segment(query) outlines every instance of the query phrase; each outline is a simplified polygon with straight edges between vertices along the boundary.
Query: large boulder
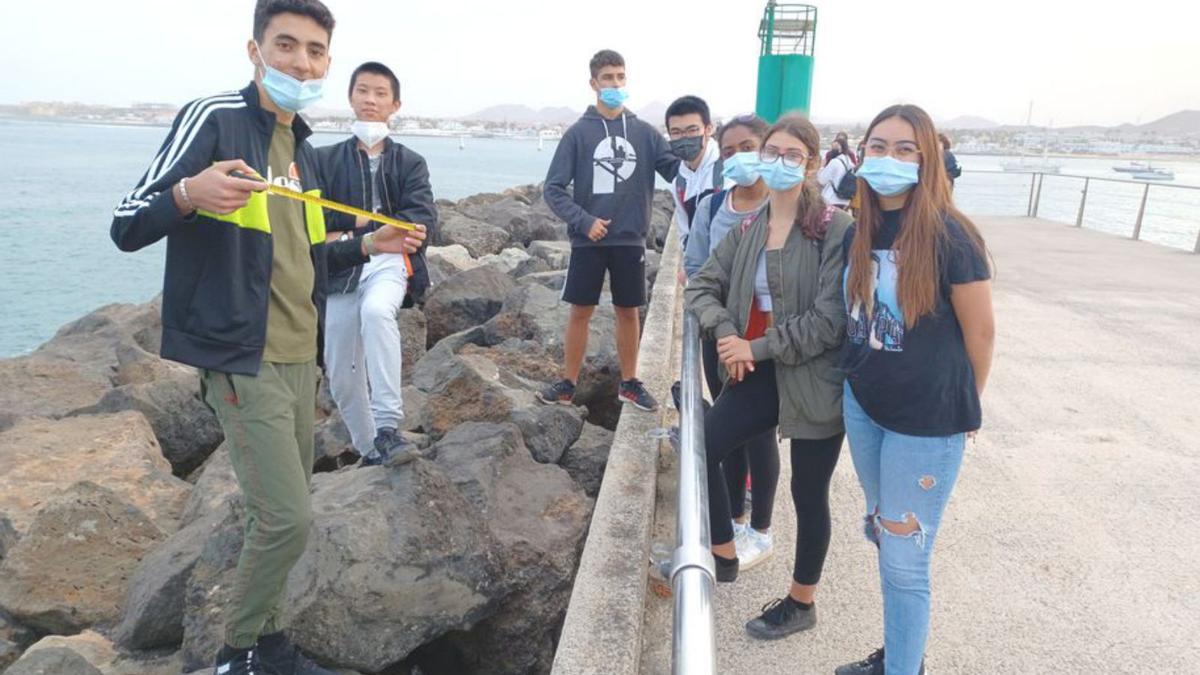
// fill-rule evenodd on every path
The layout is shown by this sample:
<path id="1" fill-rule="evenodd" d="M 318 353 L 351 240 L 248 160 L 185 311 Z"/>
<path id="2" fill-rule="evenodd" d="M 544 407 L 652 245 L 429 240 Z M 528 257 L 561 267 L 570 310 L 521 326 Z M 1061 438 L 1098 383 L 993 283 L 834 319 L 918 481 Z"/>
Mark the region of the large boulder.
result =
<path id="1" fill-rule="evenodd" d="M 564 453 L 559 463 L 584 490 L 588 496 L 595 498 L 599 492 L 614 435 L 612 431 L 593 424 L 586 424 L 578 438 Z"/>
<path id="2" fill-rule="evenodd" d="M 437 444 L 437 463 L 483 514 L 493 535 L 500 542 L 506 580 L 514 589 L 497 612 L 466 632 L 450 634 L 439 643 L 440 650 L 454 652 L 462 673 L 512 675 L 549 671 L 554 652 L 554 645 L 570 596 L 572 582 L 590 516 L 591 502 L 559 467 L 534 463 L 523 445 L 520 432 L 514 425 L 473 423 L 458 427 Z"/>
<path id="3" fill-rule="evenodd" d="M 500 310 L 508 293 L 516 286 L 510 277 L 493 266 L 485 266 L 461 272 L 438 286 L 427 297 L 425 311 L 428 322 L 427 342 L 430 347 L 447 336 L 486 322 Z"/>
<path id="4" fill-rule="evenodd" d="M 524 249 L 509 247 L 497 254 L 487 255 L 480 259 L 481 264 L 494 266 L 506 274 L 514 277 L 519 276 L 518 270 L 523 271 L 529 271 L 532 257 Z"/>
<path id="5" fill-rule="evenodd" d="M 5 671 L 5 675 L 104 675 L 103 672 L 90 663 L 86 658 L 77 652 L 66 647 L 47 647 L 34 651 L 30 651 Z"/>
<path id="6" fill-rule="evenodd" d="M 116 667 L 119 656 L 112 643 L 100 633 L 89 630 L 73 636 L 49 635 L 33 644 L 25 654 L 5 675 L 16 673 L 23 675 L 115 675 L 121 670 Z M 138 673 L 148 673 L 145 669 Z"/>
<path id="7" fill-rule="evenodd" d="M 312 500 L 314 520 L 305 553 L 290 573 L 284 603 L 284 620 L 294 641 L 322 661 L 373 673 L 405 658 L 414 648 L 448 631 L 463 629 L 489 614 L 506 591 L 494 539 L 479 521 L 479 516 L 437 466 L 423 459 L 398 468 L 349 469 L 315 476 Z M 184 647 L 185 667 L 203 667 L 221 643 L 222 620 L 241 545 L 240 528 L 235 521 L 217 528 L 204 547 L 187 587 Z"/>
<path id="8" fill-rule="evenodd" d="M 36 634 L 30 629 L 17 623 L 6 613 L 0 610 L 0 672 L 2 672 L 24 652 L 36 639 Z"/>
<path id="9" fill-rule="evenodd" d="M 171 533 L 177 529 L 179 515 L 190 488 L 187 483 L 173 476 L 150 426 L 142 414 L 129 411 L 112 414 L 82 416 L 53 420 L 34 418 L 23 419 L 0 435 L 0 518 L 6 518 L 17 536 L 23 536 L 39 511 L 46 507 L 51 497 L 80 481 L 92 480 L 114 492 L 121 502 L 130 504 L 152 521 L 162 532 Z"/>
<path id="10" fill-rule="evenodd" d="M 448 631 L 464 629 L 489 614 L 507 590 L 496 551 L 495 541 L 480 521 L 477 511 L 464 499 L 438 467 L 424 460 L 400 468 L 361 470 L 319 476 L 313 498 L 314 525 L 307 551 L 290 575 L 284 616 L 296 641 L 324 661 L 373 673 L 406 657 L 416 647 Z"/>
<path id="11" fill-rule="evenodd" d="M 19 621 L 38 630 L 55 633 L 73 633 L 89 626 L 111 622 L 119 616 L 118 607 L 125 594 L 127 581 L 140 560 L 166 536 L 147 516 L 111 490 L 89 482 L 79 482 L 56 497 L 37 514 L 28 530 L 0 565 L 0 604 Z"/>
<path id="12" fill-rule="evenodd" d="M 3 426 L 11 426 L 19 418 L 32 416 L 60 418 L 79 408 L 97 404 L 112 385 L 111 379 L 90 366 L 67 360 L 36 355 L 0 360 L 0 409 L 4 410 L 8 422 Z"/>
<path id="13" fill-rule="evenodd" d="M 426 248 L 426 260 L 430 271 L 431 281 L 435 285 L 461 272 L 482 265 L 477 259 L 471 256 L 470 252 L 462 245 L 455 244 L 447 246 L 430 246 Z"/>
<path id="14" fill-rule="evenodd" d="M 400 310 L 398 321 L 401 339 L 402 359 L 402 378 L 403 384 L 409 384 L 411 380 L 411 370 L 420 359 L 424 357 L 427 350 L 428 324 L 425 313 L 421 309 L 411 308 Z"/>
<path id="15" fill-rule="evenodd" d="M 201 398 L 199 373 L 193 368 L 163 361 L 166 372 L 153 381 L 127 384 L 109 390 L 97 404 L 77 410 L 73 414 L 113 413 L 128 410 L 140 411 L 149 422 L 160 444 L 164 455 L 176 475 L 185 475 L 198 467 L 225 437 L 216 416 Z"/>
<path id="16" fill-rule="evenodd" d="M 120 347 L 135 346 L 149 353 L 158 354 L 161 344 L 161 302 L 157 298 L 148 304 L 113 304 L 105 306 L 62 327 L 53 338 L 34 352 L 34 356 L 75 363 L 103 377 L 111 378 L 120 365 L 117 353 Z"/>
<path id="17" fill-rule="evenodd" d="M 452 209 L 442 209 L 439 214 L 440 222 L 435 231 L 435 245 L 440 246 L 459 244 L 466 248 L 472 257 L 479 258 L 486 255 L 498 253 L 510 243 L 511 235 L 507 230 L 471 217 Z"/>
<path id="18" fill-rule="evenodd" d="M 563 270 L 567 269 L 571 254 L 571 244 L 566 241 L 552 241 L 538 240 L 530 243 L 527 250 L 530 256 L 541 259 L 547 263 L 552 270 Z"/>
<path id="19" fill-rule="evenodd" d="M 230 503 L 230 516 L 213 529 L 202 545 L 200 555 L 187 579 L 184 593 L 182 658 L 185 673 L 211 667 L 213 658 L 224 642 L 224 610 L 230 599 L 235 568 L 242 549 L 244 508 L 240 499 Z"/>
<path id="20" fill-rule="evenodd" d="M 529 202 L 516 195 L 512 195 L 493 200 L 464 200 L 459 202 L 457 209 L 462 213 L 475 219 L 500 228 L 509 233 L 513 241 L 522 245 L 538 239 L 566 239 L 566 226 L 547 208 L 533 208 Z"/>
<path id="21" fill-rule="evenodd" d="M 184 615 L 187 584 L 206 544 L 216 532 L 234 530 L 239 523 L 236 518 L 240 502 L 232 499 L 218 508 L 178 531 L 165 542 L 143 558 L 130 579 L 128 591 L 123 604 L 121 618 L 114 635 L 115 641 L 126 649 L 140 650 L 179 645 L 184 637 Z"/>
<path id="22" fill-rule="evenodd" d="M 544 286 L 523 280 L 506 299 L 501 311 L 483 326 L 487 344 L 497 344 L 509 339 L 529 340 L 542 345 L 557 363 L 562 361 L 564 331 L 569 315 L 569 305 L 561 300 L 558 294 Z M 588 407 L 588 421 L 614 430 L 620 413 L 620 406 L 616 394 L 621 375 L 615 341 L 615 315 L 610 303 L 603 299 L 594 312 L 589 325 L 588 351 L 577 384 L 575 403 Z M 556 373 L 550 380 L 558 379 Z"/>

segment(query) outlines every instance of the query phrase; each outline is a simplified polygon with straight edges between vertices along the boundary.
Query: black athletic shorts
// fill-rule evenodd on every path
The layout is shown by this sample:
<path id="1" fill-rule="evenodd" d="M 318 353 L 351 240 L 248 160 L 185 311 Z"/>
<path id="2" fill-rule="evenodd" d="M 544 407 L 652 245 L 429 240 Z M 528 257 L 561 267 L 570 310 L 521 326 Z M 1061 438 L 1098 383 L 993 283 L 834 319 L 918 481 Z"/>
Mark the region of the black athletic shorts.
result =
<path id="1" fill-rule="evenodd" d="M 599 304 L 606 271 L 608 272 L 613 305 L 619 307 L 640 307 L 646 304 L 645 251 L 644 246 L 585 246 L 572 248 L 562 299 L 573 305 L 594 306 Z"/>

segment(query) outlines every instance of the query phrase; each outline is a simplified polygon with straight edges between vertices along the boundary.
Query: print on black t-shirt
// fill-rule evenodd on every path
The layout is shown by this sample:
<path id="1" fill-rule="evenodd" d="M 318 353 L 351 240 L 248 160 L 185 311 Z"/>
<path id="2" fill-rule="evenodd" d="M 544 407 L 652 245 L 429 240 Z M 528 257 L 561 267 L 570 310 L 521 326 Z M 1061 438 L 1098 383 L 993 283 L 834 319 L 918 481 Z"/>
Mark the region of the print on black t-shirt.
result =
<path id="1" fill-rule="evenodd" d="M 856 302 L 849 312 L 848 321 L 848 339 L 857 345 L 867 341 L 872 350 L 903 351 L 905 327 L 897 293 L 897 268 L 894 250 L 874 250 L 871 255 L 873 273 L 872 278 L 872 298 L 869 306 L 864 307 L 862 300 Z"/>
<path id="2" fill-rule="evenodd" d="M 934 310 L 920 317 L 912 327 L 906 326 L 897 291 L 898 280 L 897 253 L 893 248 L 901 227 L 902 213 L 898 210 L 883 212 L 881 226 L 872 241 L 872 291 L 867 302 L 857 301 L 847 308 L 847 338 L 840 361 L 856 400 L 877 424 L 892 431 L 915 436 L 947 436 L 980 428 L 981 412 L 973 374 L 960 327 L 951 300 L 953 286 L 987 279 L 991 276 L 985 255 L 972 241 L 963 227 L 947 217 L 944 236 L 938 244 L 939 280 Z M 844 250 L 850 252 L 857 228 L 849 229 L 844 240 Z M 843 282 L 849 275 L 849 256 Z"/>

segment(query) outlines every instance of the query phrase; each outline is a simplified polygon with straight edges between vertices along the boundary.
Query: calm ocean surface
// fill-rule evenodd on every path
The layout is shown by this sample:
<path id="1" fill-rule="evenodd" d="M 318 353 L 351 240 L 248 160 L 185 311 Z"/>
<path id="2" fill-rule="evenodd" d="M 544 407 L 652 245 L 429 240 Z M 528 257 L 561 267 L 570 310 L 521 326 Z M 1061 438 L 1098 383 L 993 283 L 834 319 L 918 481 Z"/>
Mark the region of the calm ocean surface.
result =
<path id="1" fill-rule="evenodd" d="M 0 249 L 0 358 L 28 352 L 46 340 L 64 323 L 111 302 L 145 302 L 161 288 L 164 248 L 160 243 L 133 254 L 119 253 L 109 238 L 112 208 L 139 180 L 166 133 L 165 128 L 123 127 L 0 120 L 0 154 L 6 166 L 0 177 L 0 209 L 5 246 Z M 457 138 L 403 137 L 401 141 L 427 158 L 436 197 L 452 200 L 542 180 L 555 146 L 550 141 L 540 153 L 534 140 L 466 139 L 466 148 L 460 151 Z M 1152 187 L 1143 226 L 1144 240 L 1190 250 L 1200 229 L 1200 191 Z M 969 172 L 961 178 L 955 194 L 960 207 L 969 214 L 1024 215 L 1029 197 L 1029 176 Z M 1086 227 L 1127 235 L 1132 229 L 1143 189 L 1140 185 L 1091 182 L 1084 222 Z M 1047 177 L 1042 190 L 1040 216 L 1075 223 L 1083 180 Z M 1111 169 L 1116 160 L 1067 159 L 1062 172 L 1100 177 L 1119 177 Z M 1174 169 L 1177 184 L 1200 185 L 1200 163 L 1155 162 L 1155 166 Z M 998 170 L 1001 157 L 969 156 L 959 158 L 967 170 Z M 342 140 L 342 135 L 316 134 L 312 140 L 317 147 Z"/>

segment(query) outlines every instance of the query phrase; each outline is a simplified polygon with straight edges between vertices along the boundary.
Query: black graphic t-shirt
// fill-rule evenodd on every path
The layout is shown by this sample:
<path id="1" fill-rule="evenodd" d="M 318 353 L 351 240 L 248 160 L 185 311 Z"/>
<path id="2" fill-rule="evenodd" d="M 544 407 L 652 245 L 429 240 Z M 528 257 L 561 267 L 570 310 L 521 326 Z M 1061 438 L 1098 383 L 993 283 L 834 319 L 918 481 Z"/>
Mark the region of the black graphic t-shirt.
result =
<path id="1" fill-rule="evenodd" d="M 896 253 L 892 248 L 899 232 L 901 211 L 883 211 L 883 225 L 873 244 L 872 263 L 875 273 L 874 291 L 871 303 L 848 303 L 847 338 L 841 361 L 856 400 L 872 419 L 886 429 L 913 436 L 948 436 L 980 428 L 981 411 L 972 367 L 967 356 L 963 335 L 950 299 L 952 286 L 991 278 L 986 256 L 976 249 L 962 227 L 951 219 L 946 219 L 946 236 L 939 252 L 940 281 L 935 311 L 920 318 L 912 328 L 906 327 L 898 299 Z M 846 233 L 843 250 L 849 251 L 857 229 L 852 228 Z"/>

